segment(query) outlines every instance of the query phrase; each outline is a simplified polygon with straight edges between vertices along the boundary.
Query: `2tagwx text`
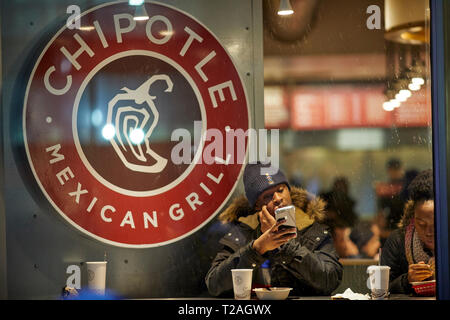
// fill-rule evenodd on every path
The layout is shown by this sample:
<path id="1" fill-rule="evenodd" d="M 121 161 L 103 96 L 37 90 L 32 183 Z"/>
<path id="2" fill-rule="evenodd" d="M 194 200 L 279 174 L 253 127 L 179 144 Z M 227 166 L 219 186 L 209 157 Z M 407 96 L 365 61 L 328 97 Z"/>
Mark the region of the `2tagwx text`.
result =
<path id="1" fill-rule="evenodd" d="M 250 304 L 246 305 L 234 304 L 222 304 L 215 306 L 203 306 L 184 304 L 184 305 L 177 307 L 177 315 L 190 316 L 199 316 L 207 318 L 211 316 L 218 315 L 239 315 L 243 316 L 248 315 L 271 315 L 271 305 L 261 304 Z"/>

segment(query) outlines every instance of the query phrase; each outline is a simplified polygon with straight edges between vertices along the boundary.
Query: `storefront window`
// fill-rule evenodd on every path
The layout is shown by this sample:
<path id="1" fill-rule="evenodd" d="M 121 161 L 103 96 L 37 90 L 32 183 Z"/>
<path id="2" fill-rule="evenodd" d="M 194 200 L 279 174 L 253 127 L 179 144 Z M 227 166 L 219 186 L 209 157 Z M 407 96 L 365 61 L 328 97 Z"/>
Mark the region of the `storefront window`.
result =
<path id="1" fill-rule="evenodd" d="M 414 179 L 433 167 L 431 66 L 430 45 L 430 9 L 426 0 L 262 0 L 198 0 L 114 1 L 100 0 L 48 1 L 16 0 L 0 2 L 1 147 L 0 248 L 0 299 L 60 299 L 63 286 L 107 298 L 202 298 L 233 293 L 230 271 L 245 248 L 254 260 L 238 267 L 259 270 L 263 287 L 270 287 L 270 279 L 284 279 L 269 272 L 288 270 L 298 285 L 304 280 L 282 259 L 271 261 L 272 256 L 232 228 L 243 222 L 259 237 L 267 231 L 261 222 L 262 202 L 245 188 L 244 168 L 249 163 L 268 159 L 283 171 L 287 180 L 270 172 L 263 177 L 270 186 L 277 178 L 290 186 L 272 193 L 292 192 L 317 208 L 313 210 L 297 198 L 283 203 L 298 206 L 289 212 L 304 214 L 297 225 L 299 234 L 321 219 L 320 233 L 309 240 L 311 255 L 326 249 L 334 271 L 328 281 L 314 273 L 308 290 L 294 287 L 295 299 L 307 296 L 324 299 L 350 288 L 356 293 L 369 294 L 367 267 L 390 263 L 428 265 L 427 277 L 415 277 L 402 269 L 403 297 L 416 293 L 411 283 L 431 284 L 435 278 L 433 209 L 424 197 L 408 203 L 413 192 L 408 188 Z M 391 236 L 403 230 L 399 242 L 406 243 L 401 262 L 386 259 Z M 106 265 L 103 288 L 91 288 L 94 268 Z M 324 249 L 318 246 L 324 238 L 333 240 L 333 245 Z M 216 287 L 208 279 L 225 270 L 224 277 L 216 277 Z M 231 263 L 212 271 L 223 259 Z"/>

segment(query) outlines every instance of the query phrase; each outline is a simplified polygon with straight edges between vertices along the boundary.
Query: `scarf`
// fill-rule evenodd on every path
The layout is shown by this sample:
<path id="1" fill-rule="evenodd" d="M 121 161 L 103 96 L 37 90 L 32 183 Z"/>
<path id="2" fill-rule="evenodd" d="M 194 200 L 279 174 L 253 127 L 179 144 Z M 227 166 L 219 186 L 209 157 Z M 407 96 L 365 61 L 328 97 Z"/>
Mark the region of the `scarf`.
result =
<path id="1" fill-rule="evenodd" d="M 434 257 L 429 255 L 425 252 L 423 243 L 419 238 L 414 226 L 414 219 L 411 219 L 410 224 L 406 227 L 405 238 L 405 251 L 408 264 L 416 264 L 421 261 L 422 261 L 428 264 L 434 264 Z"/>

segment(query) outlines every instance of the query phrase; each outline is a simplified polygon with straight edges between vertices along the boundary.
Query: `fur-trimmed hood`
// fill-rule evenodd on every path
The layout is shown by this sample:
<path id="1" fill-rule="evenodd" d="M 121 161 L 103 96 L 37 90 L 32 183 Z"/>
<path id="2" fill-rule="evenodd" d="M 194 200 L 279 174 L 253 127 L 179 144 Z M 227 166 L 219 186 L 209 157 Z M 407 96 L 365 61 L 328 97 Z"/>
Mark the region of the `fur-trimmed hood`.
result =
<path id="1" fill-rule="evenodd" d="M 292 203 L 296 208 L 296 221 L 298 229 L 300 230 L 310 225 L 314 222 L 324 223 L 326 217 L 325 212 L 325 201 L 320 198 L 308 192 L 304 189 L 292 186 L 290 192 Z M 258 226 L 259 223 L 258 216 L 254 209 L 250 207 L 249 203 L 244 195 L 242 195 L 234 199 L 230 205 L 219 215 L 218 219 L 223 223 L 229 223 L 235 221 L 240 221 L 247 224 L 254 229 Z"/>

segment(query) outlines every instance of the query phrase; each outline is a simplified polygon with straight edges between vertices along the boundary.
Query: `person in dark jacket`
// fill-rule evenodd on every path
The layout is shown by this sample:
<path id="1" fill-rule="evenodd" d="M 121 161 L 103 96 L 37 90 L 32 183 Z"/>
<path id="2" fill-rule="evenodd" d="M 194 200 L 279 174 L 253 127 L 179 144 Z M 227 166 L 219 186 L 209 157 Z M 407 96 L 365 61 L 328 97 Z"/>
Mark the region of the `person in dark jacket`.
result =
<path id="1" fill-rule="evenodd" d="M 405 175 L 402 162 L 396 158 L 390 158 L 386 164 L 386 168 L 389 178 L 389 182 L 379 182 L 375 183 L 375 191 L 377 198 L 377 204 L 378 210 L 377 219 L 380 230 L 380 238 L 381 244 L 384 244 L 390 233 L 398 227 L 398 224 L 402 216 L 404 207 L 404 200 L 401 195 L 405 179 L 404 175 Z"/>
<path id="2" fill-rule="evenodd" d="M 358 250 L 358 254 L 349 257 L 347 258 L 362 259 L 373 259 L 377 260 L 379 259 L 378 255 L 380 246 L 379 235 L 379 230 L 377 225 L 371 221 L 360 221 L 352 230 L 349 236 L 350 240 L 355 244 Z"/>
<path id="3" fill-rule="evenodd" d="M 337 252 L 340 258 L 347 258 L 359 255 L 358 254 L 358 249 L 354 243 L 349 239 L 349 235 L 352 229 L 358 221 L 358 214 L 355 210 L 355 200 L 350 196 L 349 189 L 349 182 L 347 178 L 343 176 L 341 176 L 334 179 L 332 187 L 329 191 L 320 193 L 319 195 L 326 203 L 325 211 L 326 219 L 325 223 L 330 226 L 334 244 Z"/>
<path id="4" fill-rule="evenodd" d="M 399 229 L 393 231 L 383 246 L 381 256 L 381 264 L 390 266 L 390 293 L 413 293 L 411 282 L 417 282 L 433 279 L 435 273 L 434 242 L 434 206 L 433 183 L 433 173 L 431 169 L 422 172 L 414 178 L 408 188 L 409 195 L 409 199 L 405 206 L 404 213 L 399 225 Z"/>
<path id="5" fill-rule="evenodd" d="M 344 228 L 348 227 L 353 228 L 358 221 L 358 214 L 355 209 L 356 202 L 350 195 L 349 189 L 350 189 L 348 178 L 341 176 L 334 178 L 332 187 L 330 191 L 320 193 L 320 197 L 326 202 L 326 206 L 327 224 L 331 226 L 329 227 Z"/>
<path id="6" fill-rule="evenodd" d="M 290 186 L 284 174 L 278 169 L 273 170 L 274 174 L 261 174 L 261 170 L 268 167 L 259 163 L 247 165 L 244 174 L 244 182 L 246 197 L 242 196 L 235 199 L 231 204 L 219 217 L 222 222 L 230 225 L 229 231 L 220 241 L 222 248 L 215 257 L 205 279 L 209 293 L 213 296 L 233 296 L 233 290 L 231 269 L 242 268 L 253 268 L 253 286 L 292 287 L 291 295 L 330 295 L 339 285 L 342 279 L 343 268 L 339 261 L 334 246 L 329 227 L 321 223 L 325 220 L 324 209 L 325 203 L 319 198 L 314 197 L 303 189 Z M 280 224 L 275 221 L 274 215 L 275 209 L 293 204 L 296 208 L 297 235 L 292 235 L 292 230 L 277 228 Z"/>

